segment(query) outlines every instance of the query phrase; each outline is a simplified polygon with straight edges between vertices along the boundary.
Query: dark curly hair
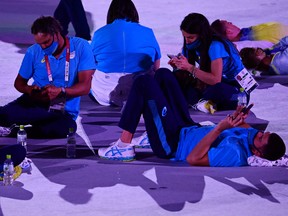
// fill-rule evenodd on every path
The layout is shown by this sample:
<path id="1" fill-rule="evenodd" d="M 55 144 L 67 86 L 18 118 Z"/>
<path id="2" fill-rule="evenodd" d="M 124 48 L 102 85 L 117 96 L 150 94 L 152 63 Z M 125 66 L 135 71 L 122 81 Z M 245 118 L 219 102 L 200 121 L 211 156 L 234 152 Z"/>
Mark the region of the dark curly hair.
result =
<path id="1" fill-rule="evenodd" d="M 54 18 L 55 17 L 49 16 L 41 16 L 40 18 L 36 19 L 33 23 L 31 27 L 31 33 L 35 35 L 35 34 L 40 33 L 45 33 L 53 35 L 57 33 L 61 33 L 62 31 L 62 27 L 59 21 Z"/>
<path id="2" fill-rule="evenodd" d="M 214 32 L 219 35 L 226 38 L 227 37 L 226 34 L 226 30 L 223 24 L 218 18 L 217 21 L 216 19 L 213 23 L 212 21 L 211 27 Z"/>
<path id="3" fill-rule="evenodd" d="M 280 159 L 284 155 L 286 151 L 286 147 L 284 142 L 282 138 L 277 134 L 275 133 L 271 133 L 268 139 L 268 144 L 264 146 L 262 150 L 263 158 L 267 159 L 272 161 Z"/>
<path id="4" fill-rule="evenodd" d="M 243 65 L 247 68 L 245 69 L 256 69 L 258 65 L 259 65 L 261 61 L 260 60 L 256 58 L 255 52 L 255 48 L 246 47 L 240 50 L 240 56 L 242 60 Z"/>

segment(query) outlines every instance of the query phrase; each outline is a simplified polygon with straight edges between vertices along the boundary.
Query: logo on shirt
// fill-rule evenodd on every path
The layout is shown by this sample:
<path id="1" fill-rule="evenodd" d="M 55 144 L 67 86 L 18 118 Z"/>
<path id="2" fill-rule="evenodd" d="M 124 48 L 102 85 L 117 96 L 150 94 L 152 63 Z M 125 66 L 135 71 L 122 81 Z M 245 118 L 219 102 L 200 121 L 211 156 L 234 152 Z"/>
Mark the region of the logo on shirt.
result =
<path id="1" fill-rule="evenodd" d="M 70 53 L 70 59 L 73 59 L 75 56 L 75 51 L 74 51 Z"/>
<path id="2" fill-rule="evenodd" d="M 167 106 L 163 107 L 162 112 L 162 117 L 165 117 L 167 113 L 167 108 L 165 107 Z"/>

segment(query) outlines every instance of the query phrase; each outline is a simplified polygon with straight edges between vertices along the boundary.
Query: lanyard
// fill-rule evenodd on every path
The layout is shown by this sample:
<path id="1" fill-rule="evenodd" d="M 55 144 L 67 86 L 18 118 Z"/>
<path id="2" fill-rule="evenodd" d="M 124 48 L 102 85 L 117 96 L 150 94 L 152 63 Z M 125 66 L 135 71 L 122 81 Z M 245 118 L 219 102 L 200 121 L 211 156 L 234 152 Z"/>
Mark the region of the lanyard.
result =
<path id="1" fill-rule="evenodd" d="M 66 42 L 66 53 L 65 70 L 65 86 L 67 86 L 69 79 L 69 72 L 70 56 L 70 42 L 68 38 L 67 37 L 65 38 Z M 52 83 L 53 81 L 53 80 L 50 64 L 49 59 L 47 55 L 45 55 L 45 60 L 47 71 L 49 82 Z"/>

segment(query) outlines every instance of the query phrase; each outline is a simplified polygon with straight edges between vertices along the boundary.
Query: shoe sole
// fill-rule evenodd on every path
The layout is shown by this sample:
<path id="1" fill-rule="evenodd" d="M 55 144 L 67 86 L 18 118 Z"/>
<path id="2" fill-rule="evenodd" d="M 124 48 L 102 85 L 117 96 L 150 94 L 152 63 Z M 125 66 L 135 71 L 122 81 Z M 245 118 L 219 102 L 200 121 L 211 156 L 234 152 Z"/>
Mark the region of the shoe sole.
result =
<path id="1" fill-rule="evenodd" d="M 138 145 L 134 147 L 136 148 L 149 149 L 151 149 L 151 146 L 149 145 Z"/>
<path id="2" fill-rule="evenodd" d="M 119 161 L 128 162 L 135 160 L 135 157 L 122 158 L 116 157 L 108 157 L 98 156 L 101 158 L 107 160 Z"/>

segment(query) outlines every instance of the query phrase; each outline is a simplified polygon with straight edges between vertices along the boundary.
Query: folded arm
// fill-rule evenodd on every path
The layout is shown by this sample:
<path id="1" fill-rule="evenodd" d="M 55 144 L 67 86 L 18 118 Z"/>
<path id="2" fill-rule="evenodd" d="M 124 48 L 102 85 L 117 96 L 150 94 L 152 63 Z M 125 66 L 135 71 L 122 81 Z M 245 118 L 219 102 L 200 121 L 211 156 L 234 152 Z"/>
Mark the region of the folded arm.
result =
<path id="1" fill-rule="evenodd" d="M 39 86 L 33 85 L 28 85 L 28 80 L 23 78 L 19 73 L 15 80 L 14 85 L 17 90 L 22 93 L 30 95 L 33 99 L 44 102 L 55 99 L 62 92 L 62 88 L 51 85 L 50 84 L 46 86 L 41 89 Z M 79 96 L 86 95 L 89 93 L 91 87 L 91 83 L 92 77 L 94 70 L 86 70 L 78 73 L 78 82 L 73 85 L 73 86 L 65 88 L 66 96 L 69 97 L 75 97 Z"/>
<path id="2" fill-rule="evenodd" d="M 235 127 L 249 127 L 249 125 L 244 122 L 244 121 L 247 116 L 248 115 L 241 112 L 242 106 L 238 106 L 237 109 L 232 115 L 228 115 L 226 118 L 219 122 L 219 124 L 205 136 L 203 138 L 195 147 L 190 153 L 187 157 L 186 160 L 190 165 L 195 166 L 207 166 L 211 165 L 209 163 L 208 152 L 210 148 L 213 143 L 221 133 L 223 131 L 230 128 Z"/>

